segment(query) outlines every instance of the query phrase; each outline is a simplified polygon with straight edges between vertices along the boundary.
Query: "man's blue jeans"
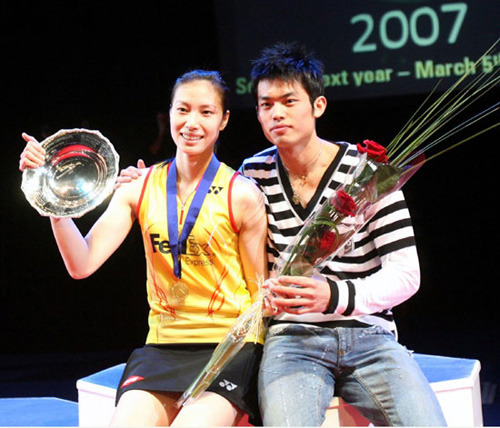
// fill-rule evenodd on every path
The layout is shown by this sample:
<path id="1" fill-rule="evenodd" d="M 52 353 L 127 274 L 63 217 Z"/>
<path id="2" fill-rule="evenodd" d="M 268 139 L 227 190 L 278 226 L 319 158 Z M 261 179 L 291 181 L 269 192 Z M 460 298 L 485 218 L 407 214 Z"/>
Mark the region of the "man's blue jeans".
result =
<path id="1" fill-rule="evenodd" d="M 324 422 L 325 413 L 334 394 L 341 397 L 375 425 L 390 426 L 445 426 L 446 422 L 438 402 L 426 378 L 408 350 L 398 343 L 393 335 L 379 327 L 355 328 L 348 327 L 322 328 L 300 324 L 276 324 L 270 328 L 266 340 L 259 375 L 259 400 L 264 426 L 319 426 Z"/>

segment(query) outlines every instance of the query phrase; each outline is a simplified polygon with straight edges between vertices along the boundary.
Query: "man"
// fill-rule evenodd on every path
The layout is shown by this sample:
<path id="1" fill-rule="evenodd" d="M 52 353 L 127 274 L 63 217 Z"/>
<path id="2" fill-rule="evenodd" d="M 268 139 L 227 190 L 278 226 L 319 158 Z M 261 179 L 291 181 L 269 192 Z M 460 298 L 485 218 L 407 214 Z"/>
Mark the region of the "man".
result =
<path id="1" fill-rule="evenodd" d="M 334 394 L 340 396 L 376 425 L 442 426 L 446 423 L 434 394 L 422 372 L 407 350 L 396 341 L 396 330 L 391 309 L 413 295 L 418 289 L 420 280 L 418 259 L 410 217 L 401 192 L 396 192 L 384 198 L 376 205 L 377 213 L 349 242 L 343 255 L 328 262 L 321 270 L 321 277 L 280 277 L 268 282 L 269 297 L 278 314 L 270 322 L 259 375 L 260 406 L 265 426 L 320 426 L 324 420 L 326 410 Z M 265 135 L 273 146 L 244 161 L 240 171 L 256 181 L 265 195 L 269 229 L 268 250 L 270 267 L 298 233 L 307 217 L 340 185 L 352 179 L 350 171 L 358 160 L 356 146 L 341 142 L 328 142 L 316 134 L 316 121 L 325 111 L 327 102 L 323 94 L 322 64 L 300 46 L 279 44 L 262 51 L 261 57 L 252 63 L 252 92 L 256 101 L 257 116 Z"/>

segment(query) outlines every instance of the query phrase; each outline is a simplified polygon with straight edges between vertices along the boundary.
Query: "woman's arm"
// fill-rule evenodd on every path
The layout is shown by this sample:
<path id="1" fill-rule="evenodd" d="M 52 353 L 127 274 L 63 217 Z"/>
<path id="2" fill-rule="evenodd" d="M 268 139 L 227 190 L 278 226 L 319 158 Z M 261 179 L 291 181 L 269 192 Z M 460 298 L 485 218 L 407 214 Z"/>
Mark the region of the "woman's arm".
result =
<path id="1" fill-rule="evenodd" d="M 51 218 L 52 229 L 60 252 L 69 273 L 75 279 L 86 278 L 95 272 L 112 255 L 125 239 L 129 232 L 135 219 L 132 201 L 137 194 L 137 182 L 118 190 L 114 194 L 107 209 L 96 222 L 85 237 L 82 234 L 72 219 L 64 218 Z"/>

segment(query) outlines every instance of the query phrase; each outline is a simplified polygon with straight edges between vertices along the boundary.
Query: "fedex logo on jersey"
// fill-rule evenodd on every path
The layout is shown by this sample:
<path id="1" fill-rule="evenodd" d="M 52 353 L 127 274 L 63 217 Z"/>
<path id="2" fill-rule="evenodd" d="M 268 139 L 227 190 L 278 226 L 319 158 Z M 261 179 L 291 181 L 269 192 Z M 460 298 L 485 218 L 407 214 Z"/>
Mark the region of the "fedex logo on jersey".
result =
<path id="1" fill-rule="evenodd" d="M 208 243 L 199 243 L 190 235 L 187 241 L 186 250 L 183 254 L 190 256 L 211 256 Z M 171 252 L 170 248 L 169 241 L 165 239 L 161 239 L 161 235 L 157 233 L 153 233 L 149 235 L 154 254 L 159 251 L 163 254 L 170 254 Z"/>

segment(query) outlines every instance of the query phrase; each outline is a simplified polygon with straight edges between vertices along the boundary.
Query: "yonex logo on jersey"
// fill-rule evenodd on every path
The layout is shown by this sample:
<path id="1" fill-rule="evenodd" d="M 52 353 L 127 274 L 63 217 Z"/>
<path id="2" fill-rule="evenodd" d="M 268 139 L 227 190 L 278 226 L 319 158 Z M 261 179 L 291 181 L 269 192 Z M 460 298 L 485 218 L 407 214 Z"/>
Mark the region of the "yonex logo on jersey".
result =
<path id="1" fill-rule="evenodd" d="M 215 186 L 211 185 L 209 190 L 208 192 L 209 194 L 212 193 L 216 195 L 221 191 L 223 190 L 223 187 L 221 186 Z"/>
<path id="2" fill-rule="evenodd" d="M 219 382 L 219 386 L 220 386 L 228 390 L 229 391 L 231 391 L 237 388 L 237 385 L 234 384 L 226 380 L 222 380 L 224 381 Z"/>

